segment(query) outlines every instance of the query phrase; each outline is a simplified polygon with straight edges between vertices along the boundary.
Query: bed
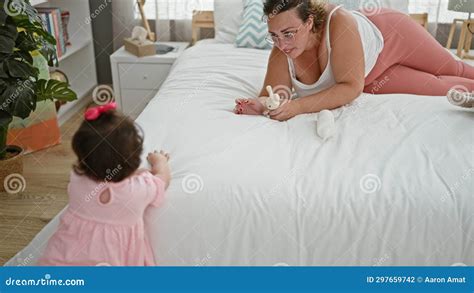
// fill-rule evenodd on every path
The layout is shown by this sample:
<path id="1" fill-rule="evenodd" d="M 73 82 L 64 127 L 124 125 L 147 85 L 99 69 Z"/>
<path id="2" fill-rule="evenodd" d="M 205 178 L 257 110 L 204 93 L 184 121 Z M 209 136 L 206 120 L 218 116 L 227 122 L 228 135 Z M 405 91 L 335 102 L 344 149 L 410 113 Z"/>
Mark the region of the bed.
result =
<path id="1" fill-rule="evenodd" d="M 404 95 L 362 95 L 352 103 L 334 111 L 337 129 L 333 138 L 323 142 L 316 134 L 316 114 L 300 115 L 286 122 L 277 122 L 264 117 L 239 116 L 232 113 L 235 97 L 254 97 L 261 88 L 269 51 L 237 48 L 230 44 L 221 44 L 208 40 L 199 42 L 185 52 L 175 64 L 168 78 L 137 120 L 145 135 L 144 162 L 146 152 L 161 148 L 170 152 L 173 178 L 162 207 L 147 209 L 146 221 L 157 263 L 164 266 L 261 265 L 423 265 L 474 265 L 474 189 L 472 177 L 474 170 L 474 112 L 452 106 L 444 97 Z M 36 260 L 59 223 L 59 214 L 36 236 L 32 242 L 8 262 L 8 266 L 21 264 L 23 259 Z"/>

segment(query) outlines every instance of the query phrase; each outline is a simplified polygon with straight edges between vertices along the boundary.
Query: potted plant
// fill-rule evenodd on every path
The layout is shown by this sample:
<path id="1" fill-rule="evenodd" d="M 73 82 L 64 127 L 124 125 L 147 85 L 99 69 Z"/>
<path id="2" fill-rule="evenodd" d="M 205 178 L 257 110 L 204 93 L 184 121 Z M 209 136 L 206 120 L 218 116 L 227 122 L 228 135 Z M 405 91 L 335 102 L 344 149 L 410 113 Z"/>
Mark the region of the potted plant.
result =
<path id="1" fill-rule="evenodd" d="M 4 179 L 9 173 L 22 173 L 21 147 L 6 145 L 9 126 L 15 116 L 25 120 L 36 108 L 37 102 L 48 100 L 71 101 L 77 98 L 76 94 L 70 89 L 67 83 L 51 79 L 47 80 L 39 78 L 39 70 L 33 66 L 33 54 L 40 53 L 47 61 L 49 66 L 58 66 L 58 61 L 55 47 L 56 39 L 46 30 L 38 13 L 28 0 L 0 0 L 0 137 L 0 190 L 4 190 Z"/>

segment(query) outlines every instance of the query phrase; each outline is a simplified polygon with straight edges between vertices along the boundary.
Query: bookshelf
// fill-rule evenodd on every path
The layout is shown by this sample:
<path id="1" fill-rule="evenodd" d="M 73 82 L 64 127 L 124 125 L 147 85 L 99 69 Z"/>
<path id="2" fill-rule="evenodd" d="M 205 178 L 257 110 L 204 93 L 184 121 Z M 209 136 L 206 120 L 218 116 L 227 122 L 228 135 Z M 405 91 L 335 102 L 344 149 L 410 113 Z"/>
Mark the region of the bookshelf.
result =
<path id="1" fill-rule="evenodd" d="M 89 0 L 30 0 L 30 3 L 37 7 L 57 7 L 64 10 L 68 10 L 70 14 L 68 29 L 71 45 L 67 47 L 66 53 L 58 59 L 59 63 L 58 69 L 66 73 L 72 88 L 77 94 L 78 100 L 66 104 L 61 107 L 58 113 L 58 120 L 60 125 L 69 119 L 75 113 L 89 102 L 90 93 L 97 84 L 97 79 L 92 29 L 90 18 Z"/>

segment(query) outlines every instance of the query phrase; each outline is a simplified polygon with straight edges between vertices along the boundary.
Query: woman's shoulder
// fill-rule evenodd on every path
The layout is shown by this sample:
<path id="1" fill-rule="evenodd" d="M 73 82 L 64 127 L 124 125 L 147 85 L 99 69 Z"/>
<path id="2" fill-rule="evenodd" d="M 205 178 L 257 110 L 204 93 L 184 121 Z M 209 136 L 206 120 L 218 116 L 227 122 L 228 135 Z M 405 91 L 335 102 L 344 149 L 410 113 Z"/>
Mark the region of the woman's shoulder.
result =
<path id="1" fill-rule="evenodd" d="M 337 9 L 335 8 L 338 7 L 334 5 L 333 4 L 334 8 L 328 11 L 328 18 L 331 12 L 332 12 L 331 18 L 330 21 L 330 28 L 332 28 L 335 26 L 339 27 L 344 26 L 356 24 L 356 21 L 351 10 L 347 10 L 342 6 Z M 329 17 L 328 19 L 325 21 L 329 21 Z"/>
<path id="2" fill-rule="evenodd" d="M 355 28 L 356 30 L 358 25 L 353 13 L 349 10 L 345 9 L 344 7 L 340 7 L 335 11 L 332 14 L 331 18 L 326 20 L 329 21 L 329 31 L 331 42 L 338 39 L 349 31 L 353 32 Z M 327 21 L 326 24 L 327 27 Z"/>

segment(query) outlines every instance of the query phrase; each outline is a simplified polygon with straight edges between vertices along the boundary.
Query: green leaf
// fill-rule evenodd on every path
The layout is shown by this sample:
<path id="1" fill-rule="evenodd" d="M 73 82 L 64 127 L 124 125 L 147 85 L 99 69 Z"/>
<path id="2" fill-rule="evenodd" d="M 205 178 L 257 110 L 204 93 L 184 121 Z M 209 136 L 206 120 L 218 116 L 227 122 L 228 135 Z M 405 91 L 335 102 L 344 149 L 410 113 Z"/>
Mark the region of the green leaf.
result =
<path id="1" fill-rule="evenodd" d="M 10 17 L 6 20 L 6 24 L 11 22 L 16 28 L 23 28 L 24 30 L 19 33 L 16 39 L 16 46 L 21 51 L 31 51 L 38 50 L 46 59 L 49 66 L 57 66 L 58 62 L 56 52 L 56 40 L 47 30 L 44 25 L 35 8 L 29 4 L 29 1 L 25 0 L 21 0 L 25 4 L 21 4 L 21 13 L 17 15 Z"/>
<path id="2" fill-rule="evenodd" d="M 11 110 L 10 109 L 12 98 L 10 98 L 14 92 L 14 81 L 10 81 L 12 82 L 5 82 L 4 87 L 4 89 L 0 95 L 0 110 L 6 111 L 8 112 Z"/>
<path id="3" fill-rule="evenodd" d="M 7 15 L 3 8 L 4 0 L 0 0 L 0 107 L 3 117 L 14 117 L 27 118 L 36 108 L 37 101 L 49 100 L 72 101 L 77 99 L 77 95 L 69 87 L 66 83 L 54 80 L 38 80 L 39 70 L 32 66 L 33 62 L 32 51 L 38 50 L 46 59 L 50 66 L 59 64 L 56 53 L 56 39 L 48 32 L 34 7 L 30 5 L 29 0 L 20 0 L 22 4 L 19 15 Z"/>
<path id="4" fill-rule="evenodd" d="M 67 83 L 56 80 L 51 80 L 53 79 L 47 80 L 41 79 L 36 82 L 36 88 L 37 100 L 40 101 L 47 100 L 72 101 L 77 99 L 76 93 L 70 89 Z"/>
<path id="5" fill-rule="evenodd" d="M 12 122 L 13 118 L 11 114 L 5 111 L 1 110 L 0 111 L 0 127 L 4 127 L 5 128 Z"/>
<path id="6" fill-rule="evenodd" d="M 0 160 L 4 159 L 6 155 L 6 146 L 7 136 L 9 125 L 12 122 L 13 118 L 11 114 L 5 111 L 0 111 Z"/>
<path id="7" fill-rule="evenodd" d="M 23 9 L 24 7 L 24 12 L 28 17 L 31 23 L 42 23 L 42 20 L 40 16 L 39 18 L 38 11 L 28 2 L 30 1 L 24 1 L 24 4 Z"/>
<path id="8" fill-rule="evenodd" d="M 17 51 L 11 56 L 15 59 L 23 60 L 30 64 L 31 65 L 33 65 L 33 56 L 32 58 L 31 53 L 22 51 Z"/>
<path id="9" fill-rule="evenodd" d="M 36 97 L 34 92 L 29 90 L 21 92 L 15 104 L 14 105 L 14 110 L 12 111 L 12 115 L 16 116 L 22 119 L 25 119 L 30 116 L 31 112 L 35 110 L 36 108 Z"/>
<path id="10" fill-rule="evenodd" d="M 36 50 L 38 47 L 36 40 L 33 35 L 24 31 L 19 33 L 15 43 L 17 49 L 21 51 L 28 52 Z"/>
<path id="11" fill-rule="evenodd" d="M 10 59 L 5 61 L 9 75 L 12 77 L 26 79 L 30 77 L 34 77 L 35 79 L 38 77 L 39 71 L 38 69 L 27 63 L 13 59 Z"/>
<path id="12" fill-rule="evenodd" d="M 9 77 L 6 71 L 6 64 L 5 66 L 3 62 L 1 62 L 0 65 L 0 79 L 5 79 L 9 78 Z"/>
<path id="13" fill-rule="evenodd" d="M 44 28 L 42 23 L 41 20 L 39 22 L 31 23 L 28 18 L 24 18 L 22 19 L 15 19 L 15 23 L 17 27 L 22 28 L 23 28 L 30 33 L 35 33 L 46 40 L 48 42 L 54 45 L 56 44 L 56 39 Z"/>
<path id="14" fill-rule="evenodd" d="M 6 155 L 6 148 L 7 136 L 9 125 L 12 122 L 13 118 L 11 114 L 5 111 L 0 110 L 0 160 L 4 159 Z"/>
<path id="15" fill-rule="evenodd" d="M 3 9 L 1 9 L 0 12 L 0 25 L 5 25 L 6 21 L 8 16 L 5 10 Z M 3 6 L 4 4 L 2 0 L 1 4 L 3 8 Z"/>
<path id="16" fill-rule="evenodd" d="M 12 7 L 12 10 L 16 10 L 17 11 L 21 13 L 15 13 L 13 17 L 16 21 L 24 21 L 33 24 L 41 23 L 42 21 L 38 14 L 38 11 L 28 2 L 30 1 L 20 0 L 15 0 L 17 1 L 15 2 L 20 2 L 19 5 L 18 9 L 16 9 Z M 16 1 L 14 0 L 8 0 L 11 2 Z"/>
<path id="17" fill-rule="evenodd" d="M 10 96 L 11 106 L 9 107 L 11 115 L 24 119 L 28 117 L 32 111 L 36 110 L 36 95 L 34 91 L 34 87 L 32 82 L 26 81 L 22 83 L 18 83 L 14 86 L 15 92 Z"/>
<path id="18" fill-rule="evenodd" d="M 18 31 L 16 27 L 13 23 L 9 23 L 2 26 L 0 26 L 0 34 L 13 40 L 15 40 L 18 34 Z"/>
<path id="19" fill-rule="evenodd" d="M 23 119 L 29 116 L 32 110 L 36 109 L 36 97 L 34 89 L 34 81 L 27 79 L 28 80 L 14 79 L 9 79 L 6 83 L 6 88 L 0 97 L 0 110 L 6 111 L 15 116 L 19 117 Z"/>
<path id="20" fill-rule="evenodd" d="M 0 81 L 0 100 L 2 100 L 2 95 L 5 90 L 7 86 L 7 84 L 1 80 Z M 1 103 L 0 105 L 0 110 L 1 108 Z"/>
<path id="21" fill-rule="evenodd" d="M 15 46 L 15 41 L 10 38 L 3 35 L 0 35 L 0 53 L 4 53 L 8 54 L 12 53 Z"/>
<path id="22" fill-rule="evenodd" d="M 48 65 L 52 67 L 56 67 L 58 66 L 58 62 L 57 55 L 56 47 L 47 42 L 40 38 L 39 41 L 41 45 L 39 51 L 48 62 Z"/>
<path id="23" fill-rule="evenodd" d="M 30 51 L 39 50 L 40 52 L 45 58 L 50 66 L 57 66 L 56 45 L 56 40 L 40 26 L 33 26 L 27 25 L 26 31 L 20 32 L 16 41 L 16 45 L 20 50 L 25 51 Z"/>

